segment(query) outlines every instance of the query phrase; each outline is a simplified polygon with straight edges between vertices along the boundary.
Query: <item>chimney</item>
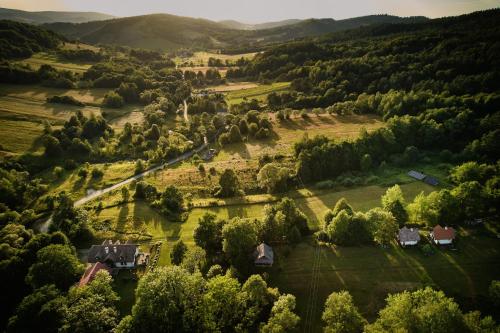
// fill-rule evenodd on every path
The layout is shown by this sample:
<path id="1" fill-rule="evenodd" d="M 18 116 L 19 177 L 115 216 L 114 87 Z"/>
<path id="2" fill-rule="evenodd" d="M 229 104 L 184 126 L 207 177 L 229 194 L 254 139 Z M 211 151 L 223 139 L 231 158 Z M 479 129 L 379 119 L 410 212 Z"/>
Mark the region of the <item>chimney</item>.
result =
<path id="1" fill-rule="evenodd" d="M 449 227 L 445 226 L 445 230 L 448 230 L 448 228 Z"/>
<path id="2" fill-rule="evenodd" d="M 413 232 L 413 228 L 410 228 L 410 231 Z"/>
<path id="3" fill-rule="evenodd" d="M 109 252 L 109 247 L 107 246 L 103 249 L 105 249 L 105 253 L 108 254 Z"/>
<path id="4" fill-rule="evenodd" d="M 113 248 L 114 253 L 117 253 L 117 248 L 115 245 Z"/>

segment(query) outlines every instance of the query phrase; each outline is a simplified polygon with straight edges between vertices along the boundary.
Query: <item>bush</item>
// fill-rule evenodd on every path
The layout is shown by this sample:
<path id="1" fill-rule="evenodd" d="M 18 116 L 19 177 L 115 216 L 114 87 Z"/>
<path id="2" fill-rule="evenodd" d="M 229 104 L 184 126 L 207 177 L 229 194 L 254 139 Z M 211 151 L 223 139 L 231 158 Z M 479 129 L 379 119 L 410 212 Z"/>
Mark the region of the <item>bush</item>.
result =
<path id="1" fill-rule="evenodd" d="M 73 97 L 64 95 L 60 96 L 54 95 L 56 96 L 49 97 L 47 98 L 47 102 L 50 103 L 65 104 L 79 106 L 85 106 L 85 104 L 84 103 L 79 101 Z"/>
<path id="2" fill-rule="evenodd" d="M 88 170 L 85 168 L 81 168 L 78 172 L 78 176 L 83 179 L 87 177 L 88 173 Z"/>
<path id="3" fill-rule="evenodd" d="M 64 172 L 64 169 L 62 167 L 58 166 L 57 166 L 55 167 L 54 168 L 53 173 L 55 177 L 59 179 L 60 178 L 61 178 Z"/>
<path id="4" fill-rule="evenodd" d="M 98 179 L 102 178 L 104 173 L 101 169 L 97 168 L 93 168 L 91 172 L 91 175 L 93 179 Z"/>
<path id="5" fill-rule="evenodd" d="M 114 92 L 109 92 L 111 93 L 106 94 L 103 101 L 103 105 L 107 107 L 114 108 L 121 108 L 124 104 L 124 99 L 118 94 Z"/>
<path id="6" fill-rule="evenodd" d="M 321 189 L 331 189 L 335 186 L 335 182 L 331 180 L 327 180 L 325 181 L 321 181 L 317 183 L 316 184 L 316 188 Z"/>

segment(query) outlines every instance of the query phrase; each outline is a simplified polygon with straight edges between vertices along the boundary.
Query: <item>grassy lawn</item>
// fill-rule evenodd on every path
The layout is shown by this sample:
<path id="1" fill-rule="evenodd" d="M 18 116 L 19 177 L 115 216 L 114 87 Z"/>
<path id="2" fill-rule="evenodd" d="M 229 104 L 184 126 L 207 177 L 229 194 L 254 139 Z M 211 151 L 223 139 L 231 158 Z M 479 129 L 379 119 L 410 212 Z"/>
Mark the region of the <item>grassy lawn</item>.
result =
<path id="1" fill-rule="evenodd" d="M 18 61 L 18 62 L 22 64 L 26 64 L 30 65 L 33 69 L 37 69 L 45 64 L 49 65 L 59 70 L 67 70 L 72 71 L 78 73 L 82 73 L 92 66 L 92 63 L 87 63 L 66 61 L 62 59 L 59 59 L 56 55 L 44 52 L 40 52 L 33 55 L 32 57 Z"/>
<path id="2" fill-rule="evenodd" d="M 56 178 L 52 173 L 52 171 L 47 171 L 39 176 L 49 183 L 49 192 L 53 194 L 64 191 L 70 194 L 72 199 L 76 200 L 86 195 L 87 191 L 101 189 L 112 185 L 126 178 L 133 176 L 135 171 L 135 162 L 124 161 L 120 162 L 105 164 L 90 164 L 88 177 L 82 180 L 78 175 L 79 168 L 69 171 L 65 171 L 61 178 Z M 103 177 L 99 179 L 92 179 L 91 174 L 91 170 L 94 168 L 99 168 L 104 172 Z"/>
<path id="3" fill-rule="evenodd" d="M 264 101 L 269 93 L 274 92 L 281 92 L 287 90 L 290 85 L 290 82 L 278 82 L 273 84 L 260 85 L 257 87 L 235 91 L 228 92 L 226 95 L 226 100 L 229 105 L 241 103 L 245 99 L 256 99 L 260 101 Z"/>
<path id="4" fill-rule="evenodd" d="M 223 201 L 219 207 L 201 208 L 195 208 L 191 210 L 188 219 L 182 223 L 169 221 L 143 201 L 137 201 L 105 208 L 97 214 L 98 225 L 106 225 L 108 231 L 101 232 L 99 236 L 103 238 L 131 238 L 136 239 L 140 236 L 148 236 L 143 238 L 142 244 L 149 244 L 156 241 L 163 241 L 159 265 L 166 265 L 170 263 L 169 255 L 174 242 L 181 239 L 189 246 L 194 244 L 193 232 L 197 225 L 200 217 L 207 212 L 212 212 L 222 219 L 230 219 L 234 217 L 255 218 L 262 218 L 264 213 L 264 206 L 279 198 L 265 195 L 247 196 L 248 203 L 228 202 L 225 206 Z M 380 205 L 380 196 L 385 192 L 386 188 L 377 186 L 368 186 L 340 191 L 318 191 L 304 190 L 297 193 L 293 192 L 286 194 L 293 198 L 298 206 L 310 218 L 310 228 L 318 229 L 324 215 L 328 209 L 332 208 L 338 199 L 345 197 L 356 210 L 366 210 Z M 407 183 L 401 187 L 408 201 L 422 191 L 429 192 L 433 189 L 428 185 L 419 182 Z"/>
<path id="5" fill-rule="evenodd" d="M 473 302 L 478 295 L 486 295 L 489 282 L 500 275 L 500 249 L 497 239 L 487 236 L 471 234 L 460 238 L 457 251 L 439 250 L 431 257 L 424 257 L 417 248 L 405 249 L 395 246 L 386 250 L 374 246 L 352 247 L 323 246 L 319 251 L 318 268 L 317 273 L 313 273 L 313 263 L 315 248 L 311 242 L 304 242 L 295 247 L 287 257 L 278 256 L 278 260 L 270 271 L 270 285 L 279 287 L 280 291 L 294 294 L 297 298 L 297 310 L 303 321 L 308 307 L 313 309 L 313 321 L 316 333 L 321 331 L 321 315 L 326 298 L 332 291 L 349 290 L 363 315 L 370 321 L 374 320 L 378 312 L 385 304 L 384 300 L 388 294 L 430 285 L 441 289 L 450 296 L 461 296 L 457 301 L 468 303 Z M 314 286 L 317 295 L 313 300 L 309 298 L 311 282 L 316 274 L 316 282 Z"/>

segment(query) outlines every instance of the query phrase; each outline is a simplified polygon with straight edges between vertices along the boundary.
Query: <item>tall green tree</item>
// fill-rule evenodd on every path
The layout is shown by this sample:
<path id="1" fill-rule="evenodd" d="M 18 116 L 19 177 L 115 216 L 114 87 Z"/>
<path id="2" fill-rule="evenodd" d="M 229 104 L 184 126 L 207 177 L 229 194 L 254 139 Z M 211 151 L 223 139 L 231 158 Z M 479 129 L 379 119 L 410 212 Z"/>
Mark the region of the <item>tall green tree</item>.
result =
<path id="1" fill-rule="evenodd" d="M 221 175 L 219 179 L 219 184 L 220 188 L 216 195 L 216 196 L 224 198 L 238 195 L 240 192 L 240 184 L 237 176 L 233 169 L 225 169 Z"/>
<path id="2" fill-rule="evenodd" d="M 324 332 L 327 333 L 355 333 L 362 332 L 366 321 L 360 314 L 352 299 L 351 295 L 346 291 L 339 292 L 335 292 L 329 295 L 325 303 L 325 306 L 322 318 L 325 323 Z"/>
<path id="3" fill-rule="evenodd" d="M 292 332 L 296 330 L 300 320 L 300 317 L 294 313 L 295 308 L 296 304 L 295 297 L 289 294 L 286 294 L 279 297 L 279 298 L 273 305 L 270 316 L 268 320 L 265 324 L 261 326 L 260 333 L 281 333 Z"/>
<path id="4" fill-rule="evenodd" d="M 400 227 L 404 226 L 404 225 L 408 220 L 408 214 L 405 208 L 405 200 L 401 188 L 397 184 L 388 189 L 381 199 L 383 209 L 391 213 Z"/>
<path id="5" fill-rule="evenodd" d="M 45 285 L 53 284 L 61 290 L 66 290 L 80 278 L 84 270 L 83 266 L 77 258 L 73 249 L 65 245 L 50 245 L 38 251 L 37 256 L 37 260 L 30 268 L 25 280 L 34 288 L 39 288 Z"/>
<path id="6" fill-rule="evenodd" d="M 222 231 L 223 239 L 223 250 L 231 263 L 233 265 L 238 269 L 246 272 L 251 261 L 251 256 L 257 245 L 257 234 L 255 226 L 252 221 L 236 217 L 224 226 Z"/>

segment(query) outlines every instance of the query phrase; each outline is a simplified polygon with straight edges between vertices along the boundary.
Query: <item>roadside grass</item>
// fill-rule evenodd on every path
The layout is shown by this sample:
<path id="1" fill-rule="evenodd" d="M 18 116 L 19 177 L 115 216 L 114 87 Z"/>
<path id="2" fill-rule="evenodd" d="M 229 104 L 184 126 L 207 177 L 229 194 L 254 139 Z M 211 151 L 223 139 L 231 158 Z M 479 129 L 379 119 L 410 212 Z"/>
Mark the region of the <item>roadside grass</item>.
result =
<path id="1" fill-rule="evenodd" d="M 241 103 L 245 99 L 256 99 L 260 101 L 260 102 L 264 102 L 268 94 L 272 92 L 282 92 L 288 90 L 291 82 L 276 82 L 276 83 L 261 85 L 257 87 L 235 91 L 231 91 L 226 94 L 226 100 L 229 106 L 230 105 Z"/>
<path id="2" fill-rule="evenodd" d="M 373 246 L 349 247 L 321 246 L 317 287 L 317 293 L 312 319 L 315 332 L 320 332 L 322 326 L 321 315 L 326 298 L 330 293 L 343 290 L 349 290 L 362 314 L 370 321 L 374 320 L 379 310 L 384 306 L 387 294 L 429 286 L 440 289 L 465 305 L 476 302 L 480 296 L 486 296 L 489 283 L 500 275 L 500 249 L 495 239 L 487 236 L 474 235 L 460 238 L 457 251 L 439 250 L 432 257 L 424 257 L 418 248 L 403 249 L 395 245 L 386 249 Z M 281 292 L 291 293 L 297 297 L 297 312 L 304 321 L 309 306 L 310 282 L 313 278 L 313 261 L 315 248 L 312 241 L 305 241 L 293 248 L 288 256 L 278 255 L 274 265 L 269 271 L 269 285 L 278 287 Z"/>
<path id="3" fill-rule="evenodd" d="M 73 200 L 77 200 L 86 195 L 87 191 L 96 190 L 110 186 L 134 175 L 135 169 L 135 163 L 130 161 L 101 164 L 90 164 L 87 177 L 83 180 L 78 176 L 79 168 L 69 171 L 64 171 L 63 175 L 59 178 L 54 175 L 52 170 L 48 170 L 38 176 L 40 177 L 49 184 L 49 193 L 54 194 L 64 191 L 69 194 Z M 95 167 L 103 171 L 103 177 L 98 179 L 92 179 L 91 172 Z"/>
<path id="4" fill-rule="evenodd" d="M 92 66 L 92 63 L 78 62 L 72 62 L 63 60 L 59 58 L 54 54 L 44 52 L 40 52 L 33 55 L 29 58 L 17 61 L 17 63 L 29 65 L 36 70 L 42 66 L 46 64 L 51 66 L 59 70 L 65 70 L 72 71 L 78 73 L 83 73 Z"/>

